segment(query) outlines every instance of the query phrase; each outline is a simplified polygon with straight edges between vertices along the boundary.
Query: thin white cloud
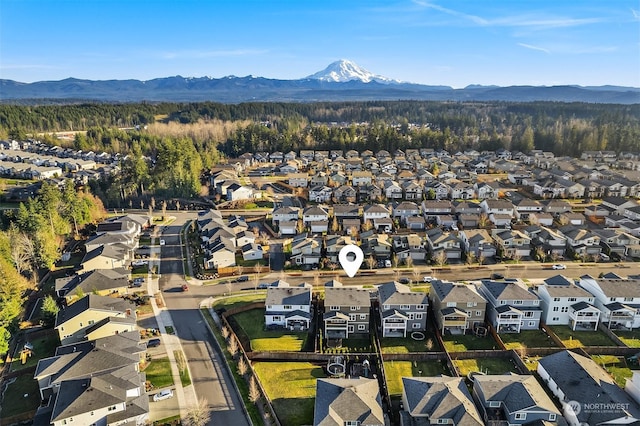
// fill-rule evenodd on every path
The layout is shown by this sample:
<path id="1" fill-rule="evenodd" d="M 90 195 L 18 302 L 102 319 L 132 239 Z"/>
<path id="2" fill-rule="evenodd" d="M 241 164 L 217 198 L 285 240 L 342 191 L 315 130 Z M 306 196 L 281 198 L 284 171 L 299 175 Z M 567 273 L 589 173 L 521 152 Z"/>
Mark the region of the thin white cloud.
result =
<path id="1" fill-rule="evenodd" d="M 551 51 L 545 48 L 528 44 L 522 43 L 517 43 L 519 46 L 532 50 L 543 52 L 547 54 L 551 54 Z"/>
<path id="2" fill-rule="evenodd" d="M 634 20 L 636 21 L 640 21 L 640 12 L 639 10 L 631 9 L 631 12 Z"/>
<path id="3" fill-rule="evenodd" d="M 193 58 L 200 59 L 204 58 L 227 57 L 254 56 L 267 54 L 269 50 L 249 49 L 232 49 L 230 50 L 188 50 L 182 51 L 164 52 L 159 55 L 164 59 L 176 59 Z"/>
<path id="4" fill-rule="evenodd" d="M 546 29 L 572 27 L 600 23 L 606 20 L 602 18 L 576 18 L 552 16 L 536 15 L 531 14 L 525 15 L 516 15 L 490 19 L 485 18 L 477 15 L 469 14 L 455 10 L 443 7 L 434 3 L 422 0 L 412 0 L 414 4 L 424 8 L 435 10 L 454 17 L 460 18 L 478 26 L 489 27 L 515 27 L 517 28 L 526 27 L 538 29 Z M 632 10 L 635 16 L 637 11 Z"/>

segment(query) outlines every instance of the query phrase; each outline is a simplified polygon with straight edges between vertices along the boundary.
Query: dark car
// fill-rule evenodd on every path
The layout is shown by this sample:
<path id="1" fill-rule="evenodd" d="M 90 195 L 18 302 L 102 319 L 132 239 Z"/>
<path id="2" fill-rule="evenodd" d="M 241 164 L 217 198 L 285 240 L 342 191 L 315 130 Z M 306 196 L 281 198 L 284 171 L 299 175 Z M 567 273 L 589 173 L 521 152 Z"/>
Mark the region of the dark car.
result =
<path id="1" fill-rule="evenodd" d="M 158 338 L 153 338 L 155 339 L 150 339 L 147 344 L 147 348 L 160 346 L 161 342 L 162 341 Z"/>
<path id="2" fill-rule="evenodd" d="M 400 278 L 399 281 L 401 284 L 410 284 L 411 282 L 412 281 L 408 278 L 404 277 L 402 278 Z"/>
<path id="3" fill-rule="evenodd" d="M 504 279 L 504 275 L 499 273 L 492 273 L 490 277 L 490 279 L 495 280 L 499 280 Z"/>
<path id="4" fill-rule="evenodd" d="M 235 280 L 238 282 L 245 282 L 249 280 L 249 277 L 245 275 L 239 277 Z"/>

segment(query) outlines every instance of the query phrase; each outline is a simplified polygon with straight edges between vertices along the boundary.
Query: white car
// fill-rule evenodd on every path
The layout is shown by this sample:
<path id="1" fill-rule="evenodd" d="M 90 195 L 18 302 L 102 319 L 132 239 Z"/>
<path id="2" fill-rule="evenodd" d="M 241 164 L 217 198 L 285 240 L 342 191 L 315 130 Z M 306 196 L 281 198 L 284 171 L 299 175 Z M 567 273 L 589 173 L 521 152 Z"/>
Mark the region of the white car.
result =
<path id="1" fill-rule="evenodd" d="M 434 279 L 433 277 L 429 276 L 424 276 L 423 278 L 423 282 L 427 283 L 431 283 Z"/>
<path id="2" fill-rule="evenodd" d="M 170 390 L 164 390 L 160 392 L 155 394 L 153 397 L 153 401 L 155 402 L 163 400 L 172 398 L 174 395 L 173 391 L 169 389 Z"/>
<path id="3" fill-rule="evenodd" d="M 562 270 L 566 269 L 566 265 L 562 264 L 554 264 L 553 266 L 552 264 L 552 269 L 555 270 Z"/>
<path id="4" fill-rule="evenodd" d="M 165 240 L 163 239 L 160 240 L 160 245 L 163 246 L 165 245 Z"/>

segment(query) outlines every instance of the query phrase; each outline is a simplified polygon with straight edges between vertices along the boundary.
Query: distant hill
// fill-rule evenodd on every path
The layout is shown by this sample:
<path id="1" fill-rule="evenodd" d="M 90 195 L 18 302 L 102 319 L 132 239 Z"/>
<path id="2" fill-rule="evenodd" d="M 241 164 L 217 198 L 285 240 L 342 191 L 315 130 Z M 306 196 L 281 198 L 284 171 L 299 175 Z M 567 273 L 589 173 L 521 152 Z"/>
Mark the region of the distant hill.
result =
<path id="1" fill-rule="evenodd" d="M 402 82 L 372 73 L 349 61 L 332 62 L 327 68 L 304 79 L 282 80 L 251 76 L 242 77 L 230 76 L 220 78 L 175 76 L 144 81 L 134 80 L 85 80 L 70 78 L 58 81 L 43 81 L 31 83 L 23 83 L 11 80 L 0 80 L 0 101 L 4 103 L 33 103 L 45 99 L 63 102 L 75 102 L 83 100 L 114 102 L 162 101 L 184 102 L 209 101 L 228 103 L 258 101 L 288 102 L 393 100 L 478 101 L 509 101 L 514 102 L 547 101 L 628 104 L 640 103 L 640 88 L 613 86 L 584 87 L 580 86 L 512 86 L 506 87 L 471 85 L 458 90 L 447 86 L 433 86 Z"/>

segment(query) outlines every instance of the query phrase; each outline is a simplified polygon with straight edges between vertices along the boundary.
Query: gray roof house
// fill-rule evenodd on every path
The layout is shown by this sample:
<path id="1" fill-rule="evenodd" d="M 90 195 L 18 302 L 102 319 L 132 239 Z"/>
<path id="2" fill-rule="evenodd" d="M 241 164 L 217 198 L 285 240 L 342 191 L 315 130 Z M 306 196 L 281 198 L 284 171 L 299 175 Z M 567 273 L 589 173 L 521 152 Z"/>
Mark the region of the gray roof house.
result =
<path id="1" fill-rule="evenodd" d="M 360 378 L 356 379 L 318 379 L 316 383 L 316 394 L 313 426 L 382 426 L 387 423 L 384 414 L 377 380 Z"/>
<path id="2" fill-rule="evenodd" d="M 265 303 L 265 324 L 267 327 L 274 326 L 284 327 L 293 330 L 304 330 L 308 329 L 311 318 L 311 289 L 302 287 L 268 287 Z"/>
<path id="3" fill-rule="evenodd" d="M 443 335 L 447 332 L 454 334 L 464 334 L 467 329 L 473 329 L 484 324 L 485 313 L 487 304 L 485 298 L 480 294 L 474 286 L 460 283 L 445 282 L 440 280 L 436 280 L 431 282 L 431 290 L 429 293 L 429 297 L 438 327 Z"/>
<path id="4" fill-rule="evenodd" d="M 407 333 L 426 330 L 427 311 L 428 301 L 426 293 L 413 291 L 406 285 L 394 281 L 378 285 L 378 300 L 380 307 L 380 312 L 382 332 L 382 337 L 407 337 Z"/>
<path id="5" fill-rule="evenodd" d="M 530 375 L 475 375 L 473 386 L 473 396 L 481 412 L 485 424 L 531 425 L 535 422 L 550 422 L 541 424 L 558 424 L 561 415 L 550 398 L 534 376 Z"/>
<path id="6" fill-rule="evenodd" d="M 486 299 L 488 303 L 487 310 L 487 319 L 498 333 L 514 332 L 517 333 L 524 329 L 538 329 L 542 312 L 539 298 L 518 282 L 508 282 L 483 280 L 481 285 L 479 291 Z"/>
<path id="7" fill-rule="evenodd" d="M 468 391 L 463 378 L 455 377 L 440 376 L 440 377 L 402 377 L 403 390 L 402 397 L 404 410 L 400 412 L 401 424 L 405 426 L 418 426 L 432 424 L 447 424 L 471 426 L 480 426 L 484 424 L 481 417 L 474 404 L 471 396 Z"/>
<path id="8" fill-rule="evenodd" d="M 607 424 L 624 425 L 638 424 L 640 420 L 640 407 L 630 396 L 618 386 L 611 376 L 591 359 L 570 351 L 565 350 L 540 359 L 536 370 L 550 391 L 559 399 L 562 406 L 563 414 L 569 424 L 579 424 L 600 425 Z"/>
<path id="9" fill-rule="evenodd" d="M 371 300 L 369 290 L 352 287 L 325 287 L 325 299 L 324 303 L 325 311 L 323 317 L 325 332 L 325 338 L 330 339 L 347 338 L 355 334 L 369 334 L 369 323 Z"/>

